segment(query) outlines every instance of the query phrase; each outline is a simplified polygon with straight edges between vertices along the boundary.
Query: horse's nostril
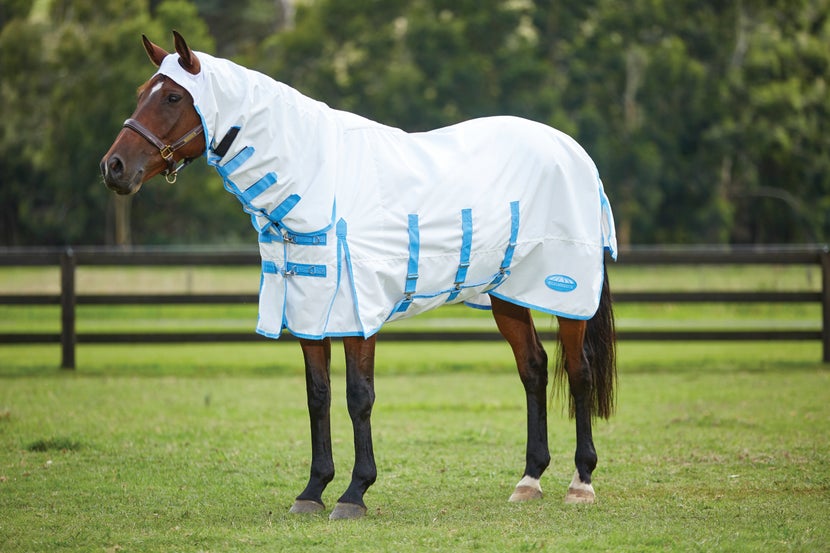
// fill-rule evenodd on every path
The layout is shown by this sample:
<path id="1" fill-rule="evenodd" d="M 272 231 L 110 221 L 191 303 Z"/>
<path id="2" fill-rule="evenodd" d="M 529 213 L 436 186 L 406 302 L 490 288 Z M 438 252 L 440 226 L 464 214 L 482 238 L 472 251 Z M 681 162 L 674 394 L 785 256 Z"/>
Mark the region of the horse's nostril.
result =
<path id="1" fill-rule="evenodd" d="M 117 155 L 113 155 L 107 162 L 107 169 L 109 174 L 116 178 L 121 177 L 124 171 L 124 166 L 122 161 Z"/>

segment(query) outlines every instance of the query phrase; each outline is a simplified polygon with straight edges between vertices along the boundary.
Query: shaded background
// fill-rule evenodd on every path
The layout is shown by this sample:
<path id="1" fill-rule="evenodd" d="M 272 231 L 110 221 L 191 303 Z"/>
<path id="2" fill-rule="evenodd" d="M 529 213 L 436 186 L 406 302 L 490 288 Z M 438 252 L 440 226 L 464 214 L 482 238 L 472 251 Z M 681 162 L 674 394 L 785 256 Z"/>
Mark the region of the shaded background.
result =
<path id="1" fill-rule="evenodd" d="M 348 0 L 165 0 L 0 0 L 0 245 L 127 244 L 252 244 L 249 220 L 212 170 L 197 161 L 172 185 L 156 178 L 131 199 L 118 198 L 103 186 L 97 165 L 135 105 L 135 89 L 154 72 L 141 46 L 140 34 L 172 50 L 171 28 L 181 31 L 194 49 L 225 56 L 270 75 L 326 103 L 411 131 L 424 130 L 483 115 L 514 114 L 545 122 L 575 136 L 596 160 L 615 211 L 621 244 L 737 244 L 826 242 L 830 236 L 830 111 L 830 0 Z"/>

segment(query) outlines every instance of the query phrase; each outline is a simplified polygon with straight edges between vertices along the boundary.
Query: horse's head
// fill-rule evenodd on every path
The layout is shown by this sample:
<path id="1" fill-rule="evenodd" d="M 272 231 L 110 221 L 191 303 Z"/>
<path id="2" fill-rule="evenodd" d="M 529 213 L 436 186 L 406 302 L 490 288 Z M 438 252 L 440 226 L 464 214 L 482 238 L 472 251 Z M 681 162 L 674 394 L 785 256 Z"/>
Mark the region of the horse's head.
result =
<path id="1" fill-rule="evenodd" d="M 137 107 L 132 116 L 125 121 L 123 128 L 101 162 L 101 169 L 106 186 L 121 195 L 136 193 L 143 183 L 158 174 L 163 174 L 169 182 L 174 182 L 179 168 L 204 152 L 206 147 L 201 121 L 189 92 L 168 77 L 158 74 L 139 87 Z M 182 68 L 194 75 L 200 73 L 200 62 L 181 36 L 174 30 L 175 46 Z M 168 53 L 143 36 L 145 50 L 155 65 L 159 67 Z"/>

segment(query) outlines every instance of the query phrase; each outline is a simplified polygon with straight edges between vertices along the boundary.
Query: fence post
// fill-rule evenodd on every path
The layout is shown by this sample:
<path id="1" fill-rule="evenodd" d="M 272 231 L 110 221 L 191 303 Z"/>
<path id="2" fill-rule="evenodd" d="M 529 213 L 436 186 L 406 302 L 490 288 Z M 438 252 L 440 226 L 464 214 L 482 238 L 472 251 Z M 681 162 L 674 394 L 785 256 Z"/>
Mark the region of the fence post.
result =
<path id="1" fill-rule="evenodd" d="M 826 246 L 821 253 L 822 279 L 822 336 L 823 362 L 830 363 L 830 250 Z"/>
<path id="2" fill-rule="evenodd" d="M 76 344 L 75 311 L 76 302 L 75 279 L 76 260 L 72 248 L 68 247 L 61 255 L 61 340 L 62 352 L 61 369 L 75 369 L 75 348 Z"/>

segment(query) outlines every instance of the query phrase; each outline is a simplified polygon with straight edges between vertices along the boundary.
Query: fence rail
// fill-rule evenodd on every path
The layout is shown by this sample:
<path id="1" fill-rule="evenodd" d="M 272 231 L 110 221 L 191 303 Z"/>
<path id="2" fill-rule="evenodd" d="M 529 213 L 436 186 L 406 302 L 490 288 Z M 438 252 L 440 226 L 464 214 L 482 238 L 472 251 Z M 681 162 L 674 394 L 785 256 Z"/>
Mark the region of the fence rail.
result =
<path id="1" fill-rule="evenodd" d="M 0 294 L 0 305 L 59 305 L 61 309 L 61 331 L 57 333 L 0 333 L 0 344 L 33 344 L 60 343 L 62 350 L 62 368 L 74 368 L 76 344 L 223 342 L 248 342 L 266 340 L 253 332 L 77 333 L 75 329 L 77 305 L 211 304 L 256 303 L 257 295 L 250 294 L 77 294 L 75 283 L 77 266 L 258 266 L 261 259 L 256 251 L 158 250 L 150 249 L 127 250 L 107 248 L 67 248 L 63 249 L 0 249 L 0 266 L 60 266 L 60 294 Z M 635 249 L 621 252 L 620 265 L 816 265 L 821 267 L 822 286 L 820 292 L 738 291 L 697 291 L 675 292 L 623 291 L 613 293 L 614 301 L 620 303 L 822 303 L 822 330 L 618 330 L 617 337 L 622 340 L 708 340 L 730 341 L 821 340 L 823 362 L 830 362 L 830 252 L 826 246 L 800 249 L 777 249 L 763 248 L 718 250 L 700 249 Z M 384 330 L 378 338 L 384 341 L 488 341 L 501 339 L 497 332 L 463 331 L 420 332 Z M 543 339 L 554 338 L 554 332 L 541 332 Z M 284 339 L 293 340 L 289 334 Z"/>

